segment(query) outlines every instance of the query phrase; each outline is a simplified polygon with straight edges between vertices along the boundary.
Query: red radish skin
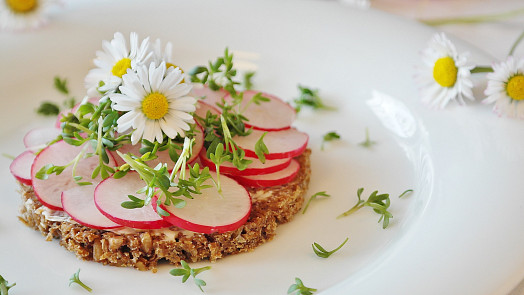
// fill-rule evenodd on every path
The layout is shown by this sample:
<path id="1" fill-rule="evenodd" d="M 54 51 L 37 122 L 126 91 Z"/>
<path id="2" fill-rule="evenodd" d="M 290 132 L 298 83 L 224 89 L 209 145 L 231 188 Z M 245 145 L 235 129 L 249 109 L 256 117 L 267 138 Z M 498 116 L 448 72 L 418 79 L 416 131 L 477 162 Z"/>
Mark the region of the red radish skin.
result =
<path id="1" fill-rule="evenodd" d="M 30 151 L 25 151 L 15 158 L 10 165 L 10 171 L 13 176 L 20 182 L 27 185 L 32 185 L 31 176 L 31 167 L 36 157 L 34 153 Z"/>
<path id="2" fill-rule="evenodd" d="M 251 90 L 246 90 L 243 95 L 243 100 L 240 106 L 242 113 L 248 120 L 245 124 L 248 128 L 252 127 L 254 129 L 269 131 L 275 131 L 289 129 L 295 119 L 296 115 L 294 108 L 277 97 L 267 93 Z M 269 98 L 270 102 L 261 102 L 260 104 L 250 103 L 253 96 L 258 93 L 261 93 L 263 97 Z M 226 101 L 231 100 L 231 96 L 229 95 L 225 97 Z"/>
<path id="3" fill-rule="evenodd" d="M 211 106 L 215 106 L 217 102 L 221 104 L 222 98 L 226 97 L 229 93 L 225 90 L 224 89 L 220 89 L 216 91 L 211 90 L 209 87 L 205 86 L 204 85 L 200 86 L 195 85 L 192 89 L 189 95 L 194 97 L 198 99 Z"/>
<path id="4" fill-rule="evenodd" d="M 72 177 L 72 165 L 68 167 L 59 175 L 51 174 L 47 180 L 42 180 L 35 177 L 36 173 L 44 166 L 48 164 L 52 164 L 58 166 L 62 166 L 67 164 L 73 160 L 81 151 L 84 147 L 73 146 L 68 144 L 62 140 L 47 147 L 40 152 L 36 157 L 31 168 L 31 179 L 35 194 L 40 201 L 46 206 L 51 209 L 58 210 L 62 210 L 61 197 L 61 192 L 77 186 Z M 91 175 L 94 169 L 99 163 L 99 159 L 96 155 L 95 156 L 80 160 L 76 168 L 76 175 L 82 177 L 82 181 L 90 181 L 96 184 L 101 180 L 99 176 L 95 179 L 91 179 Z M 109 166 L 115 166 L 114 159 L 109 155 Z M 86 152 L 92 152 L 90 144 Z"/>
<path id="5" fill-rule="evenodd" d="M 292 158 L 302 154 L 307 147 L 309 137 L 306 133 L 301 132 L 294 128 L 277 131 L 268 131 L 263 140 L 269 150 L 269 154 L 265 155 L 266 159 L 270 160 L 288 158 Z M 264 133 L 266 131 L 254 130 L 249 136 L 236 136 L 232 138 L 241 148 L 245 150 L 245 155 L 249 157 L 257 157 L 255 150 L 255 144 Z"/>
<path id="6" fill-rule="evenodd" d="M 61 134 L 61 130 L 53 127 L 38 127 L 40 128 L 35 128 L 26 133 L 23 139 L 24 146 L 31 151 L 35 152 L 46 147 L 47 144 L 57 138 L 57 136 Z"/>
<path id="7" fill-rule="evenodd" d="M 288 167 L 280 171 L 274 173 L 258 175 L 250 176 L 238 176 L 234 178 L 241 184 L 245 186 L 254 187 L 269 187 L 281 185 L 291 182 L 295 178 L 299 171 L 300 167 L 299 163 L 294 158 Z"/>
<path id="8" fill-rule="evenodd" d="M 170 206 L 160 205 L 163 209 L 171 214 L 163 218 L 172 224 L 179 227 L 190 231 L 208 234 L 216 232 L 221 233 L 235 230 L 248 220 L 251 209 L 251 199 L 249 194 L 246 189 L 233 179 L 221 174 L 220 178 L 222 189 L 222 196 L 218 193 L 215 187 L 202 190 L 202 195 L 194 195 L 194 199 L 186 199 L 187 205 L 183 208 L 177 208 L 171 205 Z M 213 185 L 212 180 L 207 180 L 205 184 Z M 210 172 L 213 178 L 216 179 L 216 173 Z"/>
<path id="9" fill-rule="evenodd" d="M 152 205 L 145 206 L 141 208 L 131 209 L 127 209 L 121 206 L 121 202 L 130 201 L 127 195 L 133 195 L 144 200 L 146 195 L 135 193 L 140 189 L 145 186 L 145 182 L 142 180 L 137 172 L 130 172 L 121 179 L 116 179 L 111 177 L 104 180 L 96 187 L 94 194 L 94 199 L 95 205 L 101 213 L 114 222 L 124 226 L 139 229 L 157 229 L 171 226 L 171 224 L 161 218 L 156 212 Z"/>
<path id="10" fill-rule="evenodd" d="M 69 214 L 70 217 L 77 222 L 85 226 L 95 229 L 115 229 L 123 226 L 112 221 L 105 216 L 96 208 L 94 200 L 94 191 L 96 187 L 96 183 L 92 185 L 80 186 L 75 187 L 63 192 L 62 191 L 61 200 L 64 211 Z"/>
<path id="11" fill-rule="evenodd" d="M 276 172 L 286 168 L 291 162 L 291 158 L 278 159 L 274 160 L 267 160 L 263 165 L 258 158 L 252 158 L 246 157 L 246 159 L 254 161 L 244 170 L 238 170 L 232 163 L 228 162 L 224 162 L 220 167 L 220 172 L 226 174 L 242 176 L 254 175 L 265 174 Z M 200 159 L 202 164 L 210 168 L 210 170 L 215 171 L 216 167 L 214 163 L 206 156 L 206 152 L 205 148 L 203 148 L 200 155 Z"/>
<path id="12" fill-rule="evenodd" d="M 197 124 L 195 130 L 195 139 L 194 144 L 192 148 L 193 152 L 187 162 L 190 163 L 194 162 L 198 157 L 200 152 L 203 147 L 204 139 L 202 128 Z M 146 163 L 151 167 L 155 167 L 160 163 L 167 163 L 167 167 L 171 170 L 175 163 L 170 158 L 168 149 L 163 151 L 158 151 L 157 154 L 158 158 Z M 140 156 L 140 144 L 134 145 L 128 144 L 121 147 L 118 151 L 124 154 L 130 153 L 136 156 Z M 122 165 L 126 162 L 115 152 L 111 152 L 115 158 L 118 166 Z M 181 150 L 177 150 L 180 155 Z"/>

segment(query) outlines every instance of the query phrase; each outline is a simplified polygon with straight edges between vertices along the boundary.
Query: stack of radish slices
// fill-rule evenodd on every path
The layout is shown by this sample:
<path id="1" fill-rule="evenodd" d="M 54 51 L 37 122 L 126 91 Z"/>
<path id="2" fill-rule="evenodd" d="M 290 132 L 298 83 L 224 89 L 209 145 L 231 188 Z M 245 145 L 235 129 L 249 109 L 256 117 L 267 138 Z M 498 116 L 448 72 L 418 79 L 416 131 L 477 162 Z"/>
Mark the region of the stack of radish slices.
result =
<path id="1" fill-rule="evenodd" d="M 158 215 L 155 209 L 156 199 L 150 205 L 134 209 L 126 209 L 121 206 L 122 202 L 129 201 L 128 194 L 144 199 L 145 195 L 135 193 L 145 185 L 136 172 L 130 172 L 123 178 L 91 179 L 91 173 L 98 164 L 98 157 L 82 158 L 75 168 L 75 175 L 93 184 L 78 186 L 72 178 L 72 166 L 68 167 L 59 175 L 51 175 L 45 180 L 36 178 L 36 174 L 45 164 L 64 165 L 74 159 L 83 148 L 70 145 L 63 141 L 59 141 L 49 146 L 45 147 L 47 143 L 56 138 L 60 131 L 57 127 L 33 129 L 23 138 L 26 150 L 13 161 L 10 167 L 11 172 L 17 180 L 26 185 L 32 185 L 36 196 L 42 204 L 52 210 L 63 210 L 78 223 L 94 229 L 116 230 L 125 227 L 144 230 L 164 228 L 174 226 L 187 230 L 202 233 L 225 232 L 234 230 L 246 222 L 249 217 L 252 202 L 246 187 L 262 188 L 283 185 L 293 180 L 299 171 L 300 165 L 294 158 L 300 155 L 307 147 L 308 135 L 291 127 L 295 114 L 294 109 L 277 97 L 267 94 L 262 94 L 270 100 L 259 104 L 243 104 L 243 113 L 249 120 L 249 127 L 254 130 L 249 136 L 233 138 L 240 148 L 245 150 L 246 155 L 252 162 L 246 169 L 241 171 L 229 163 L 224 163 L 220 168 L 221 194 L 214 188 L 204 189 L 201 195 L 197 195 L 192 199 L 186 199 L 186 206 L 182 208 L 162 205 L 163 209 L 171 214 L 167 217 Z M 231 99 L 226 92 L 214 92 L 205 87 L 193 90 L 196 96 L 208 98 L 198 101 L 197 115 L 204 117 L 208 111 L 219 115 L 220 109 L 215 105 L 218 101 Z M 189 161 L 193 163 L 197 161 L 215 171 L 215 164 L 206 157 L 203 129 L 197 126 L 193 154 Z M 255 153 L 255 144 L 263 133 L 267 132 L 263 140 L 269 150 L 265 163 L 261 163 Z M 157 162 L 166 162 L 169 168 L 175 164 L 170 160 L 167 150 L 158 153 Z M 124 162 L 115 154 L 110 155 L 108 166 L 119 166 Z M 138 147 L 129 145 L 121 148 L 120 152 L 138 154 Z M 246 91 L 243 99 L 247 101 L 258 92 Z M 216 172 L 211 171 L 213 178 L 217 178 Z M 43 146 L 45 148 L 36 154 Z"/>

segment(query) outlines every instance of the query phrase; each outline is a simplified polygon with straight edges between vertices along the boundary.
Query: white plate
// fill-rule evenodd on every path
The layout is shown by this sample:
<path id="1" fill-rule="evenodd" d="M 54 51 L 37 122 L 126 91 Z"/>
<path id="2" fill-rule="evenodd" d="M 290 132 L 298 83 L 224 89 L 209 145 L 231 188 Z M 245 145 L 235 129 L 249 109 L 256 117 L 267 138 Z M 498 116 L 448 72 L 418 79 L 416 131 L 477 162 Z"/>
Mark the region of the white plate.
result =
<path id="1" fill-rule="evenodd" d="M 276 238 L 250 253 L 231 256 L 212 264 L 212 269 L 199 275 L 209 284 L 204 288 L 208 294 L 284 294 L 297 276 L 323 294 L 506 294 L 524 275 L 524 236 L 522 232 L 524 201 L 524 146 L 522 122 L 496 117 L 489 107 L 476 102 L 462 108 L 453 104 L 443 111 L 431 111 L 421 104 L 412 78 L 420 53 L 433 33 L 431 29 L 375 11 L 361 11 L 332 2 L 316 1 L 110 1 L 77 1 L 54 13 L 50 26 L 27 34 L 0 34 L 1 152 L 14 155 L 22 151 L 22 135 L 32 127 L 54 122 L 34 116 L 34 111 L 41 101 L 63 99 L 51 88 L 54 75 L 68 78 L 73 94 L 83 97 L 83 80 L 102 41 L 110 39 L 115 31 L 129 32 L 173 42 L 176 60 L 186 69 L 215 58 L 227 46 L 236 52 L 238 58 L 257 65 L 256 87 L 290 100 L 297 95 L 296 84 L 318 88 L 329 104 L 337 106 L 337 111 L 301 112 L 295 125 L 310 134 L 313 153 L 313 177 L 309 194 L 326 190 L 333 197 L 314 202 L 305 215 L 300 214 L 291 222 L 279 228 Z M 157 274 L 81 261 L 54 242 L 46 242 L 40 234 L 22 225 L 16 218 L 20 203 L 15 182 L 8 170 L 9 160 L 3 157 L 0 161 L 3 196 L 0 208 L 0 272 L 7 280 L 18 283 L 11 291 L 18 294 L 85 294 L 76 286 L 68 287 L 68 278 L 80 267 L 82 280 L 94 289 L 93 294 L 134 294 L 167 292 L 172 293 L 201 294 L 196 287 L 168 274 L 172 266 L 161 265 Z M 336 216 L 356 203 L 356 190 L 364 186 L 366 196 L 374 190 L 391 194 L 393 219 L 386 231 L 377 223 L 379 216 L 366 207 L 352 216 L 336 220 Z M 347 237 L 349 243 L 329 259 L 318 258 L 312 253 L 311 244 L 317 242 L 331 250 Z M 344 138 L 320 150 L 322 134 L 335 130 Z M 472 61 L 484 63 L 491 61 L 476 50 L 458 41 L 459 49 L 473 51 Z M 366 127 L 377 144 L 369 150 L 357 144 L 363 140 Z M 416 192 L 402 200 L 396 197 L 410 187 Z M 194 267 L 210 264 L 203 261 Z"/>

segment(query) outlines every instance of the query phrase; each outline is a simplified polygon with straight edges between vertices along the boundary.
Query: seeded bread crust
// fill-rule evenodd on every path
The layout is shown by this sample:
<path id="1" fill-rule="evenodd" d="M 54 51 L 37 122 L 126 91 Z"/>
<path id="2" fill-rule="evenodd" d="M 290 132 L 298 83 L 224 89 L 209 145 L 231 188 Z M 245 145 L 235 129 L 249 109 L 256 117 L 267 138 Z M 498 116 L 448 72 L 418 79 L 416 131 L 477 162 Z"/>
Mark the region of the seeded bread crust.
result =
<path id="1" fill-rule="evenodd" d="M 60 240 L 60 244 L 83 260 L 90 260 L 106 264 L 118 266 L 131 266 L 140 270 L 152 270 L 156 272 L 158 261 L 165 260 L 177 266 L 182 259 L 188 262 L 194 262 L 207 259 L 211 262 L 228 255 L 251 251 L 258 246 L 274 238 L 278 224 L 289 222 L 302 206 L 308 187 L 311 173 L 310 162 L 310 149 L 297 158 L 301 167 L 295 179 L 288 184 L 268 188 L 248 189 L 252 197 L 252 209 L 248 221 L 238 229 L 224 233 L 203 234 L 184 231 L 174 227 L 166 231 L 151 230 L 123 232 L 118 232 L 92 229 L 77 223 L 64 215 L 64 220 L 58 221 L 51 221 L 46 216 L 46 209 L 38 200 L 31 186 L 21 184 L 23 204 L 20 213 L 20 220 L 28 226 L 40 231 L 48 241 L 55 239 Z"/>

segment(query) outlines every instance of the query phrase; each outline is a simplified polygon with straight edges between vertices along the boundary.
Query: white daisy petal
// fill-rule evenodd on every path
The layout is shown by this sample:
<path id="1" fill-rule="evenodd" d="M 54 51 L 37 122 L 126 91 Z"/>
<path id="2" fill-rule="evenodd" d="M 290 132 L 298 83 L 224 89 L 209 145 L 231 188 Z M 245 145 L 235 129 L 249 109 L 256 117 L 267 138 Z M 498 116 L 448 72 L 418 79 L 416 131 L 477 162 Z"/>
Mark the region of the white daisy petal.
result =
<path id="1" fill-rule="evenodd" d="M 474 67 L 466 65 L 467 61 L 468 53 L 458 53 L 453 43 L 443 33 L 433 35 L 429 43 L 428 48 L 422 51 L 422 61 L 426 67 L 418 69 L 417 81 L 421 87 L 422 101 L 430 107 L 437 108 L 444 108 L 451 101 L 455 101 L 460 104 L 464 104 L 464 97 L 474 101 L 472 90 L 473 84 L 469 78 L 471 73 L 470 70 Z M 452 63 L 456 69 L 456 77 L 449 75 L 450 71 L 441 71 L 442 76 L 434 76 L 432 72 L 438 71 L 436 65 L 442 59 L 447 60 L 451 59 Z M 442 79 L 438 81 L 435 79 Z"/>
<path id="2" fill-rule="evenodd" d="M 94 63 L 98 71 L 105 74 L 106 76 L 98 75 L 99 80 L 92 78 L 86 80 L 86 89 L 97 89 L 104 92 L 103 96 L 107 96 L 108 92 L 115 92 L 123 82 L 123 79 L 135 65 L 147 62 L 147 57 L 151 56 L 152 52 L 148 52 L 149 48 L 149 43 L 147 38 L 143 40 L 139 47 L 138 35 L 135 33 L 131 33 L 129 47 L 123 34 L 119 32 L 116 32 L 112 41 L 102 41 L 102 50 L 97 51 Z M 100 82 L 105 86 L 99 87 Z"/>
<path id="3" fill-rule="evenodd" d="M 524 58 L 518 59 L 510 55 L 505 61 L 493 65 L 494 72 L 488 74 L 487 76 L 488 80 L 487 87 L 484 93 L 487 97 L 482 102 L 486 104 L 494 104 L 493 111 L 498 114 L 513 118 L 517 118 L 524 119 Z"/>

